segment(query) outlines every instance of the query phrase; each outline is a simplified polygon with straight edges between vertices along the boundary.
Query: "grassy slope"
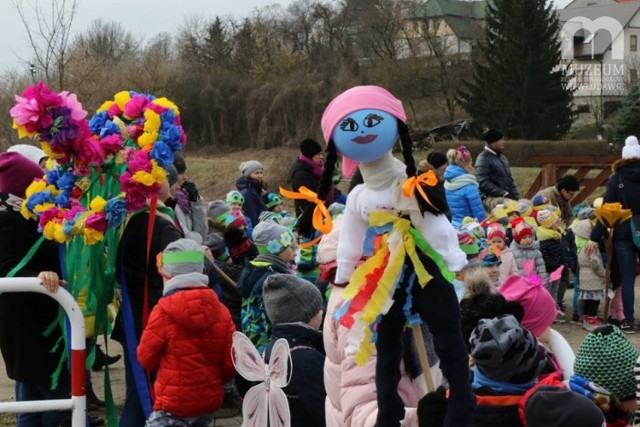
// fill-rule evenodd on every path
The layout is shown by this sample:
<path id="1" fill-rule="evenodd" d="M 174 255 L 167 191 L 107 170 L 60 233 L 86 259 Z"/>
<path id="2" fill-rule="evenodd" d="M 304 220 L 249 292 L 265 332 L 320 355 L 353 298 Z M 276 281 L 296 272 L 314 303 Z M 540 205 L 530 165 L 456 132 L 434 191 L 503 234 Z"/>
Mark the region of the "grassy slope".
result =
<path id="1" fill-rule="evenodd" d="M 298 153 L 297 149 L 279 148 L 281 149 L 264 150 L 260 151 L 256 150 L 236 152 L 213 157 L 191 156 L 187 158 L 188 164 L 188 175 L 190 179 L 197 183 L 200 190 L 207 201 L 225 197 L 226 193 L 235 188 L 235 181 L 240 175 L 239 166 L 242 161 L 254 159 L 262 162 L 265 167 L 265 179 L 269 186 L 270 191 L 276 192 L 279 186 L 290 188 L 288 181 L 288 169 Z M 525 194 L 539 172 L 538 168 L 513 167 L 512 172 L 521 193 Z M 419 152 L 415 156 L 417 160 L 427 157 L 424 153 Z M 598 190 L 587 200 L 592 200 L 596 195 L 600 195 L 602 190 Z"/>

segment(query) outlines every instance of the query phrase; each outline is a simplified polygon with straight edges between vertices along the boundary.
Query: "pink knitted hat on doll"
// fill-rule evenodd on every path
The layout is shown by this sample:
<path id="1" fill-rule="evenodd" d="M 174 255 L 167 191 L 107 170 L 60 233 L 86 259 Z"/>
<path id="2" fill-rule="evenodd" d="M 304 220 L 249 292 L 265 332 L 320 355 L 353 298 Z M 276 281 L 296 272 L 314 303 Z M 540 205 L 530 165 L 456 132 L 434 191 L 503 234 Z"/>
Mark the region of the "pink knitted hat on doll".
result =
<path id="1" fill-rule="evenodd" d="M 521 324 L 530 331 L 538 338 L 546 329 L 550 327 L 557 316 L 557 312 L 556 305 L 551 295 L 543 286 L 541 280 L 534 281 L 522 276 L 516 275 L 510 275 L 498 289 L 507 301 L 514 301 L 519 303 L 523 308 L 524 313 Z"/>
<path id="2" fill-rule="evenodd" d="M 374 109 L 386 112 L 392 115 L 401 121 L 406 122 L 406 114 L 403 107 L 402 102 L 385 89 L 378 86 L 368 85 L 370 86 L 357 86 L 347 90 L 333 99 L 326 108 L 321 119 L 321 126 L 325 143 L 330 140 L 336 127 L 343 118 L 356 111 L 368 109 Z M 343 162 L 342 169 L 344 177 L 350 177 L 358 165 L 356 161 L 343 157 Z"/>

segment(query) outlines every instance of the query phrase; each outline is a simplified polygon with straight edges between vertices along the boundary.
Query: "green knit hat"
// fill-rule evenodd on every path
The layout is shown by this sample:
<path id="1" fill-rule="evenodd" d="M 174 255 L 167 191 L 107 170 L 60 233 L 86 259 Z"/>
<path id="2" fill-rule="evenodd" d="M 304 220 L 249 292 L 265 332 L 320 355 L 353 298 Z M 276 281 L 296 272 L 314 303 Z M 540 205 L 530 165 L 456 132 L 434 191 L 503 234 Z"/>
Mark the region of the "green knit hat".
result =
<path id="1" fill-rule="evenodd" d="M 574 364 L 574 373 L 579 375 L 603 387 L 623 401 L 635 399 L 636 389 L 634 374 L 634 367 L 640 353 L 616 326 L 604 326 L 597 329 L 587 335 L 577 351 Z"/>

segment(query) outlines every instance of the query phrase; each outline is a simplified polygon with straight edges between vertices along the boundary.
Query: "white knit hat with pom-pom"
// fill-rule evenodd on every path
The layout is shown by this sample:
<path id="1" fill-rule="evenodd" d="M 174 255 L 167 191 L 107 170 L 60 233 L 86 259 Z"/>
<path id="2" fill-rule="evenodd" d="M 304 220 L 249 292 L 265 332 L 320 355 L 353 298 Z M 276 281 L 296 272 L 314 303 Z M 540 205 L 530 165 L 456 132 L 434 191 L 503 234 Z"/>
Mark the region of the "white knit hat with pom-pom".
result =
<path id="1" fill-rule="evenodd" d="M 632 135 L 627 137 L 625 141 L 625 145 L 622 151 L 622 158 L 625 159 L 636 158 L 640 158 L 640 145 L 638 141 L 637 137 Z"/>

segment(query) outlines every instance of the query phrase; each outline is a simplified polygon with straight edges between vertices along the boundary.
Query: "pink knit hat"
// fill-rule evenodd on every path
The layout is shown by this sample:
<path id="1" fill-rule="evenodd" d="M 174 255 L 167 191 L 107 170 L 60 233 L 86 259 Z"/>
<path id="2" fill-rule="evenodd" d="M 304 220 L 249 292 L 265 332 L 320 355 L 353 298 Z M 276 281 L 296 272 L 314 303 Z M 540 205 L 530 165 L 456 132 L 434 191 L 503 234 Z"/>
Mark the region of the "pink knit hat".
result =
<path id="1" fill-rule="evenodd" d="M 407 118 L 401 101 L 394 96 L 388 91 L 382 87 L 370 85 L 371 86 L 357 86 L 347 90 L 333 99 L 326 108 L 321 119 L 321 126 L 325 143 L 330 140 L 334 131 L 340 120 L 352 113 L 360 110 L 369 109 L 376 109 L 391 114 L 401 121 L 406 122 Z M 349 178 L 359 163 L 345 157 L 343 158 L 343 174 Z"/>
<path id="2" fill-rule="evenodd" d="M 16 152 L 6 152 L 0 154 L 0 191 L 13 194 L 18 197 L 24 198 L 26 190 L 35 178 L 42 178 L 45 174 L 43 169 L 36 163 L 24 156 Z"/>
<path id="3" fill-rule="evenodd" d="M 519 303 L 523 307 L 524 315 L 521 324 L 530 331 L 537 337 L 541 335 L 546 329 L 550 327 L 557 316 L 557 312 L 556 305 L 551 295 L 543 286 L 541 281 L 537 282 L 532 281 L 527 278 L 516 275 L 510 275 L 498 289 L 507 301 L 514 301 Z"/>

